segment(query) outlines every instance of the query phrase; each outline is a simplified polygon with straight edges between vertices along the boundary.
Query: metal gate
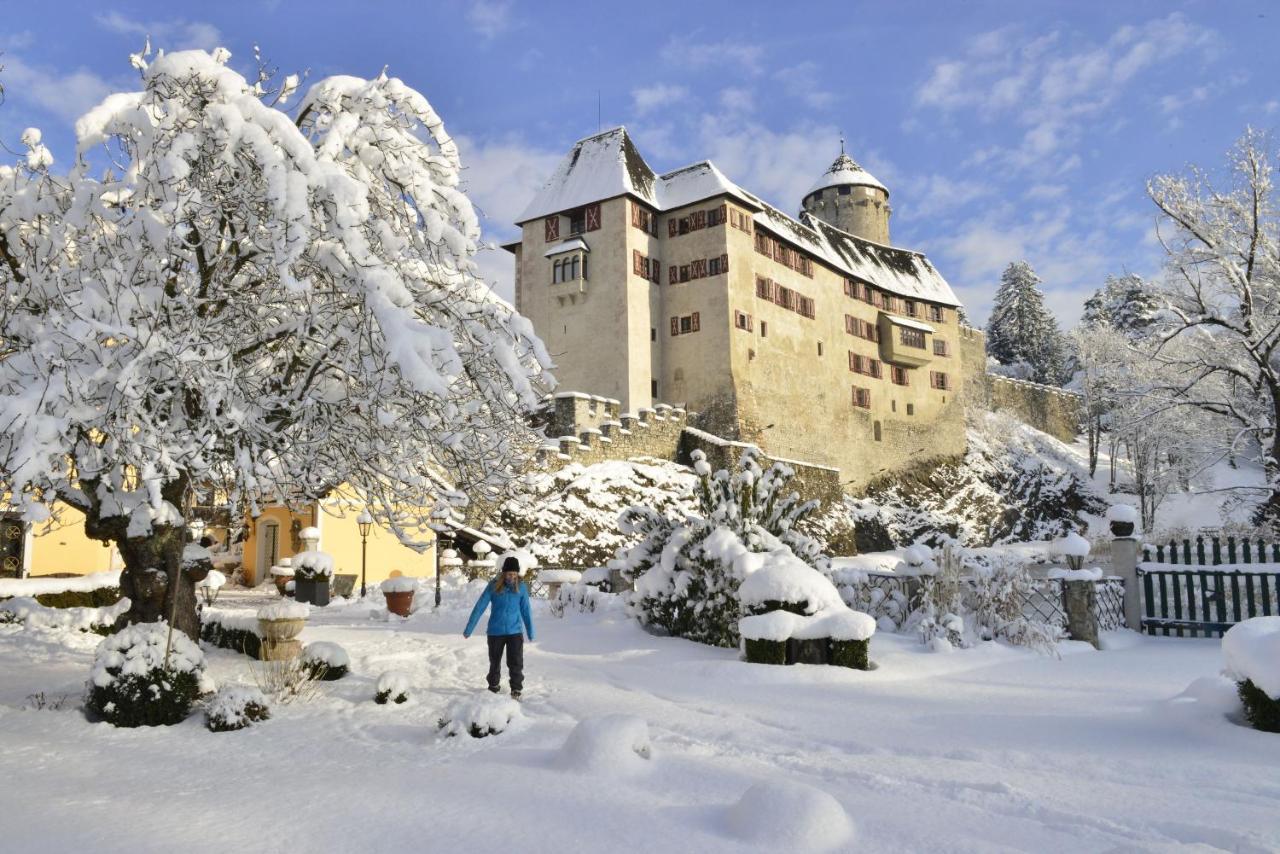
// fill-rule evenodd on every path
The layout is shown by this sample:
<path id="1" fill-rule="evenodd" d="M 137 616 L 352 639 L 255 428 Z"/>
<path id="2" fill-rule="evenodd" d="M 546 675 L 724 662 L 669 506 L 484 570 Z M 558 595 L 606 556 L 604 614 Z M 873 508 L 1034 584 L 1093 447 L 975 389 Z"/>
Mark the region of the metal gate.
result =
<path id="1" fill-rule="evenodd" d="M 1137 570 L 1143 601 L 1142 629 L 1147 633 L 1181 637 L 1220 637 L 1237 622 L 1253 617 L 1280 614 L 1280 573 L 1203 569 L 1154 569 L 1149 566 Z"/>

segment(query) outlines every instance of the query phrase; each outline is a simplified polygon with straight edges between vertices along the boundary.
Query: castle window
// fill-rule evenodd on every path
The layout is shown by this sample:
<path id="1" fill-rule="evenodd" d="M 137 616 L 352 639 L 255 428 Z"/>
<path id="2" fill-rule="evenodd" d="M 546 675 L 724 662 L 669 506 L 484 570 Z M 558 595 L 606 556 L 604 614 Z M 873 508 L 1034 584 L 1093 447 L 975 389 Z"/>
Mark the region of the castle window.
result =
<path id="1" fill-rule="evenodd" d="M 817 355 L 822 358 L 823 355 L 823 342 L 819 341 L 817 344 Z"/>
<path id="2" fill-rule="evenodd" d="M 921 330 L 904 327 L 899 327 L 899 341 L 903 346 L 921 349 L 925 349 L 925 333 Z"/>
<path id="3" fill-rule="evenodd" d="M 651 380 L 651 398 L 656 400 L 658 396 L 658 385 L 656 380 Z"/>
<path id="4" fill-rule="evenodd" d="M 651 326 L 651 332 L 650 341 L 655 343 L 656 339 L 656 328 Z"/>
<path id="5" fill-rule="evenodd" d="M 877 420 L 873 424 L 873 435 L 874 441 L 878 442 L 882 440 L 882 433 L 881 422 Z"/>
<path id="6" fill-rule="evenodd" d="M 770 280 L 764 277 L 756 276 L 756 296 L 761 299 L 772 300 L 772 284 Z"/>
<path id="7" fill-rule="evenodd" d="M 631 225 L 653 236 L 657 236 L 657 216 L 653 213 L 634 201 L 630 201 L 631 213 Z"/>
<path id="8" fill-rule="evenodd" d="M 877 305 L 877 298 L 876 291 L 869 285 L 865 284 L 862 286 L 861 299 L 865 302 L 873 306 Z"/>
<path id="9" fill-rule="evenodd" d="M 852 387 L 852 405 L 866 409 L 870 409 L 870 390 L 865 388 L 856 387 Z"/>
<path id="10" fill-rule="evenodd" d="M 690 269 L 689 265 L 681 265 L 679 268 L 679 281 L 683 283 L 690 281 Z"/>
<path id="11" fill-rule="evenodd" d="M 690 315 L 682 316 L 673 316 L 670 319 L 671 331 L 671 336 L 694 333 L 700 331 L 700 321 L 699 312 L 694 312 Z"/>
<path id="12" fill-rule="evenodd" d="M 904 300 L 904 310 L 907 316 L 915 318 L 918 313 L 917 305 L 915 301 L 911 300 Z"/>
<path id="13" fill-rule="evenodd" d="M 914 415 L 914 403 L 906 403 L 906 413 L 909 417 Z"/>
<path id="14" fill-rule="evenodd" d="M 740 330 L 751 332 L 753 328 L 752 315 L 736 310 L 734 312 L 734 327 Z"/>
<path id="15" fill-rule="evenodd" d="M 569 212 L 569 236 L 578 235 L 584 233 L 586 229 L 586 220 L 585 209 L 581 208 Z"/>
<path id="16" fill-rule="evenodd" d="M 858 283 L 849 279 L 844 279 L 843 284 L 844 294 L 851 298 L 857 298 L 858 290 Z"/>
<path id="17" fill-rule="evenodd" d="M 929 316 L 932 321 L 940 323 L 945 322 L 945 311 L 942 306 L 933 305 L 929 305 Z"/>
<path id="18" fill-rule="evenodd" d="M 891 379 L 894 384 L 905 387 L 909 385 L 909 376 L 905 368 L 894 366 L 891 370 Z"/>
<path id="19" fill-rule="evenodd" d="M 843 185 L 838 188 L 839 195 L 851 195 L 851 186 Z"/>
<path id="20" fill-rule="evenodd" d="M 930 372 L 930 382 L 931 388 L 944 391 L 950 389 L 949 377 L 946 372 Z"/>
<path id="21" fill-rule="evenodd" d="M 948 356 L 948 351 L 947 342 L 942 339 L 935 338 L 933 341 L 933 353 L 937 356 Z"/>
<path id="22" fill-rule="evenodd" d="M 767 322 L 762 320 L 760 324 L 761 337 L 767 337 Z"/>

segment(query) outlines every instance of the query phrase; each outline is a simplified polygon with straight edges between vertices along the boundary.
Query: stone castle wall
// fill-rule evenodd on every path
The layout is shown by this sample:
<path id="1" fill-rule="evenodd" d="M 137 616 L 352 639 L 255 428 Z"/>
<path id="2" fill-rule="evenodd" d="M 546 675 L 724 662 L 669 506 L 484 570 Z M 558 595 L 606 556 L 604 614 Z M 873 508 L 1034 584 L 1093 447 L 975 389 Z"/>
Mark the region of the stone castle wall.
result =
<path id="1" fill-rule="evenodd" d="M 1080 430 L 1082 398 L 1077 394 L 1054 387 L 995 375 L 987 375 L 988 408 L 993 411 L 1009 412 L 1025 423 L 1064 442 L 1072 442 Z"/>

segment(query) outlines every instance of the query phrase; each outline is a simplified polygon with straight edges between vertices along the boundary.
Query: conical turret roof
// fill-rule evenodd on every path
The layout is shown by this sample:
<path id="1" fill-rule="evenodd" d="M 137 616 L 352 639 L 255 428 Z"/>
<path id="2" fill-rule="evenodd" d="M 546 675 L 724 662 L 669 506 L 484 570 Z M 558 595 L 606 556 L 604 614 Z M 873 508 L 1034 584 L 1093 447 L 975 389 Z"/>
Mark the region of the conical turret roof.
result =
<path id="1" fill-rule="evenodd" d="M 855 161 L 842 151 L 833 163 L 805 195 L 807 196 L 822 189 L 839 186 L 867 186 L 881 190 L 888 195 L 887 187 L 865 170 Z"/>

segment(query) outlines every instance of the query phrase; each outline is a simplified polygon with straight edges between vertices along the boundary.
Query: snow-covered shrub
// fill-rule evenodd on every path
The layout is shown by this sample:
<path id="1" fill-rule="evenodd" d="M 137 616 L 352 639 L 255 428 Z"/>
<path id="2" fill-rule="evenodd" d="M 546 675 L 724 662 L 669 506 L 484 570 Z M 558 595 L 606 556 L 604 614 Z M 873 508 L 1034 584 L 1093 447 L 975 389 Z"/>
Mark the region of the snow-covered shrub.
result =
<path id="1" fill-rule="evenodd" d="M 334 560 L 328 553 L 317 551 L 306 551 L 296 554 L 293 558 L 292 565 L 294 569 L 294 576 L 296 580 L 311 581 L 330 581 L 334 573 Z"/>
<path id="2" fill-rule="evenodd" d="M 844 807 L 829 793 L 807 785 L 785 780 L 768 780 L 754 783 L 736 803 L 727 810 L 726 820 L 729 831 L 738 838 L 750 844 L 754 850 L 771 851 L 804 851 L 847 850 L 854 827 Z"/>
<path id="3" fill-rule="evenodd" d="M 1025 646 L 1046 654 L 1056 655 L 1056 643 L 1064 637 L 1062 627 L 1026 615 L 1026 605 L 1036 594 L 1035 583 L 1025 565 L 1009 559 L 994 559 L 988 568 L 976 567 L 971 580 L 972 610 L 976 633 L 983 639 L 999 638 L 1017 646 Z M 1079 549 L 1079 544 L 1072 543 L 1070 547 Z"/>
<path id="4" fill-rule="evenodd" d="M 617 773 L 641 770 L 652 755 L 652 747 L 647 722 L 635 715 L 615 714 L 580 721 L 570 733 L 559 752 L 558 763 L 561 767 L 584 771 Z"/>
<path id="5" fill-rule="evenodd" d="M 550 602 L 550 611 L 554 616 L 561 617 L 569 610 L 575 610 L 582 613 L 594 612 L 601 604 L 609 600 L 609 594 L 601 591 L 598 586 L 589 584 L 583 580 L 573 584 L 564 584 L 559 588 L 556 598 Z"/>
<path id="6" fill-rule="evenodd" d="M 826 608 L 844 608 L 843 601 L 835 587 L 828 578 L 800 560 L 789 549 L 781 548 L 764 555 L 763 565 L 751 573 L 740 585 L 738 596 L 743 612 L 747 614 L 760 614 L 780 610 L 802 615 L 810 615 Z"/>
<path id="7" fill-rule="evenodd" d="M 104 639 L 97 647 L 88 685 L 87 707 L 92 714 L 116 726 L 129 727 L 177 724 L 186 718 L 199 695 L 205 662 L 200 648 L 180 631 L 172 632 L 170 651 L 166 668 L 165 652 L 170 636 L 167 623 L 136 623 Z"/>
<path id="8" fill-rule="evenodd" d="M 831 608 L 812 618 L 797 636 L 802 639 L 809 638 L 828 639 L 830 643 L 828 660 L 830 664 L 859 670 L 870 670 L 869 643 L 876 630 L 876 622 L 870 615 L 841 607 Z"/>
<path id="9" fill-rule="evenodd" d="M 627 601 L 629 609 L 643 624 L 658 626 L 671 634 L 712 645 L 732 647 L 738 644 L 737 625 L 741 612 L 737 589 L 745 578 L 765 563 L 764 553 L 770 553 L 770 560 L 799 559 L 815 567 L 827 568 L 827 561 L 816 542 L 798 532 L 795 526 L 817 507 L 816 502 L 801 502 L 797 493 L 785 491 L 794 471 L 779 462 L 762 471 L 754 448 L 745 451 L 734 474 L 722 470 L 713 473 L 702 452 L 694 451 L 699 515 L 666 516 L 651 508 L 633 507 L 622 513 L 618 524 L 627 533 L 638 538 L 638 544 L 620 555 L 615 563 L 635 586 Z"/>
<path id="10" fill-rule="evenodd" d="M 377 680 L 374 701 L 379 704 L 385 704 L 392 702 L 399 704 L 406 702 L 409 698 L 412 688 L 412 678 L 407 672 L 394 670 L 382 673 Z"/>
<path id="11" fill-rule="evenodd" d="M 336 681 L 349 673 L 350 659 L 345 649 L 337 643 L 319 641 L 308 644 L 304 649 L 301 657 L 304 665 L 311 670 L 313 678 L 324 681 Z"/>
<path id="12" fill-rule="evenodd" d="M 118 599 L 113 605 L 101 607 L 46 607 L 34 598 L 24 596 L 0 601 L 0 623 L 21 623 L 26 627 L 74 630 L 99 634 L 106 636 L 112 633 L 119 618 L 129 609 L 130 600 L 126 598 Z"/>
<path id="13" fill-rule="evenodd" d="M 964 630 L 965 596 L 967 587 L 958 546 L 954 543 L 945 543 L 935 572 L 923 577 L 921 589 L 921 604 L 908 623 L 914 623 L 920 635 L 922 644 L 931 645 L 936 638 L 940 638 L 952 646 L 960 647 L 967 646 Z"/>
<path id="14" fill-rule="evenodd" d="M 262 693 L 280 704 L 287 704 L 296 700 L 305 702 L 315 698 L 319 692 L 319 682 L 313 669 L 300 657 L 288 659 L 275 659 L 250 663 L 249 668 L 255 683 Z"/>
<path id="15" fill-rule="evenodd" d="M 222 687 L 209 702 L 206 711 L 206 726 L 212 732 L 224 732 L 238 730 L 270 718 L 270 708 L 267 700 L 261 691 L 256 688 L 240 685 L 228 685 Z"/>
<path id="16" fill-rule="evenodd" d="M 465 733 L 477 739 L 504 732 L 514 720 L 522 717 L 519 702 L 507 696 L 485 693 L 470 697 L 460 698 L 452 702 L 438 721 L 438 728 L 450 737 Z"/>
<path id="17" fill-rule="evenodd" d="M 1226 676 L 1236 680 L 1246 719 L 1257 730 L 1280 733 L 1280 616 L 1250 618 L 1232 627 L 1223 637 L 1222 646 Z"/>

